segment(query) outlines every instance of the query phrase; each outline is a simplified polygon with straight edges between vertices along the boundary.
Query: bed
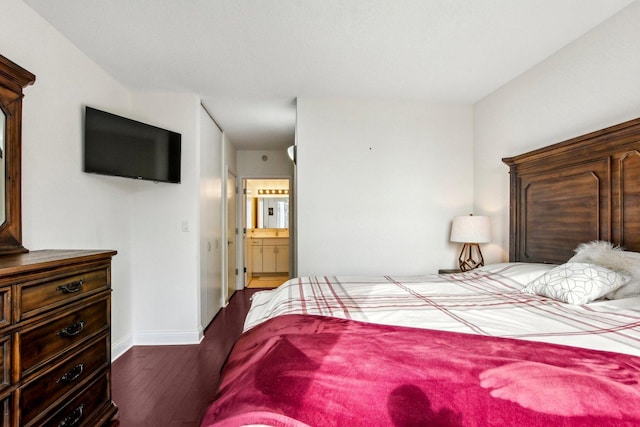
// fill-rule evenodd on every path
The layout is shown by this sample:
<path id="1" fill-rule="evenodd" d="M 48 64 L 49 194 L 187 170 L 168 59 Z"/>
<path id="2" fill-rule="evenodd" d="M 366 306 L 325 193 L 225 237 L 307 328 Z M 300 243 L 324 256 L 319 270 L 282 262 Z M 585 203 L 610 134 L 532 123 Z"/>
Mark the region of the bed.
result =
<path id="1" fill-rule="evenodd" d="M 640 161 L 640 120 L 635 120 L 502 161 L 510 167 L 510 262 L 490 265 L 466 273 L 395 277 L 296 277 L 275 290 L 255 293 L 243 333 L 225 364 L 219 389 L 203 420 L 202 426 L 271 425 L 275 426 L 374 425 L 493 426 L 640 426 Z"/>

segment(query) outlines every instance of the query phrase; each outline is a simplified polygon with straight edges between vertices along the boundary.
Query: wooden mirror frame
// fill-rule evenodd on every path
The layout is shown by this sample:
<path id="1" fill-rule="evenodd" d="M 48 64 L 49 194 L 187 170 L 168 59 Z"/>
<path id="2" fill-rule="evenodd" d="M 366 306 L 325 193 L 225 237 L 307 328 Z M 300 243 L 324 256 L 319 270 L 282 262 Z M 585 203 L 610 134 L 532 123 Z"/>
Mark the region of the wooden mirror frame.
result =
<path id="1" fill-rule="evenodd" d="M 6 118 L 5 127 L 5 149 L 3 154 L 5 163 L 5 221 L 0 226 L 0 255 L 5 254 L 29 252 L 22 244 L 21 187 L 21 164 L 22 108 L 23 88 L 35 82 L 35 75 L 17 65 L 0 54 L 0 107 Z"/>

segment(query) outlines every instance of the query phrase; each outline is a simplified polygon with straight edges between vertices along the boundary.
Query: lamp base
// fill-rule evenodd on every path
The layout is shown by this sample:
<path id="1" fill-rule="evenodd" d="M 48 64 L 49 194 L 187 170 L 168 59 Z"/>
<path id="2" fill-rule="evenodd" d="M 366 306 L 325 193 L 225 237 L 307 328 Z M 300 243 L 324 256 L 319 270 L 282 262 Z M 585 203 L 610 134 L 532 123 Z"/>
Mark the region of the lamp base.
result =
<path id="1" fill-rule="evenodd" d="M 484 260 L 478 243 L 465 243 L 463 246 L 459 256 L 459 266 L 461 271 L 465 272 L 479 267 L 484 266 Z"/>

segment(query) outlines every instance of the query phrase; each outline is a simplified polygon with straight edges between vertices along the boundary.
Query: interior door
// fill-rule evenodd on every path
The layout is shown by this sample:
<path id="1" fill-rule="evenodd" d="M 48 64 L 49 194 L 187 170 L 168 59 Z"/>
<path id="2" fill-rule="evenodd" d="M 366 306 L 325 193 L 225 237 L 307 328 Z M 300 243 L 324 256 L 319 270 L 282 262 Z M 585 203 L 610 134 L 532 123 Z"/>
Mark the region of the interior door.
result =
<path id="1" fill-rule="evenodd" d="M 239 227 L 240 231 L 238 235 L 241 239 L 239 244 L 241 244 L 241 257 L 240 274 L 241 280 L 240 282 L 241 288 L 246 288 L 248 284 L 248 279 L 251 273 L 249 253 L 250 253 L 247 243 L 247 209 L 246 184 L 247 180 L 242 178 L 242 195 L 241 199 L 242 207 L 242 220 Z"/>
<path id="2" fill-rule="evenodd" d="M 228 302 L 236 289 L 237 268 L 236 261 L 236 253 L 237 247 L 236 243 L 237 237 L 236 200 L 236 177 L 232 172 L 228 171 L 227 174 L 227 296 L 226 301 Z"/>
<path id="3" fill-rule="evenodd" d="M 224 171 L 219 160 L 222 152 L 222 133 L 205 110 L 201 107 L 200 134 L 200 186 L 200 241 L 201 257 L 200 268 L 201 314 L 201 325 L 203 329 L 209 324 L 224 303 L 223 272 L 223 266 L 224 246 L 219 244 L 226 226 L 223 222 L 222 210 L 224 202 L 221 185 Z M 217 186 L 218 191 L 208 191 Z"/>

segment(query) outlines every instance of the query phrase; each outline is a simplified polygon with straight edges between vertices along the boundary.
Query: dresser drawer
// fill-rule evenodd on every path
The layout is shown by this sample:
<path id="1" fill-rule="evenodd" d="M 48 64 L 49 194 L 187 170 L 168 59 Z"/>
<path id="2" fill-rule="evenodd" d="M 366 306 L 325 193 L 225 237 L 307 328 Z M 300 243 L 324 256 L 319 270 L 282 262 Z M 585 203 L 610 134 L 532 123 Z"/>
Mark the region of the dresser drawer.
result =
<path id="1" fill-rule="evenodd" d="M 19 402 L 22 409 L 21 420 L 22 425 L 28 423 L 66 393 L 86 381 L 93 374 L 106 366 L 109 354 L 109 340 L 107 335 L 63 361 L 43 375 L 36 378 L 21 388 Z"/>
<path id="2" fill-rule="evenodd" d="M 108 372 L 104 372 L 67 402 L 64 402 L 49 411 L 42 417 L 28 424 L 27 423 L 21 424 L 27 427 L 37 426 L 70 427 L 78 427 L 82 426 L 91 427 L 95 427 L 96 421 L 96 415 L 110 403 L 109 379 Z"/>
<path id="3" fill-rule="evenodd" d="M 19 351 L 21 358 L 20 362 L 22 378 L 24 378 L 45 362 L 64 353 L 89 338 L 109 329 L 109 303 L 108 299 L 100 299 L 88 306 L 80 307 L 52 319 L 47 319 L 33 324 L 18 333 Z"/>
<path id="4" fill-rule="evenodd" d="M 100 290 L 109 288 L 109 271 L 106 267 L 100 269 L 73 274 L 59 277 L 54 280 L 44 280 L 21 283 L 17 286 L 18 311 L 16 315 L 18 321 L 26 319 L 43 311 L 57 307 Z"/>

